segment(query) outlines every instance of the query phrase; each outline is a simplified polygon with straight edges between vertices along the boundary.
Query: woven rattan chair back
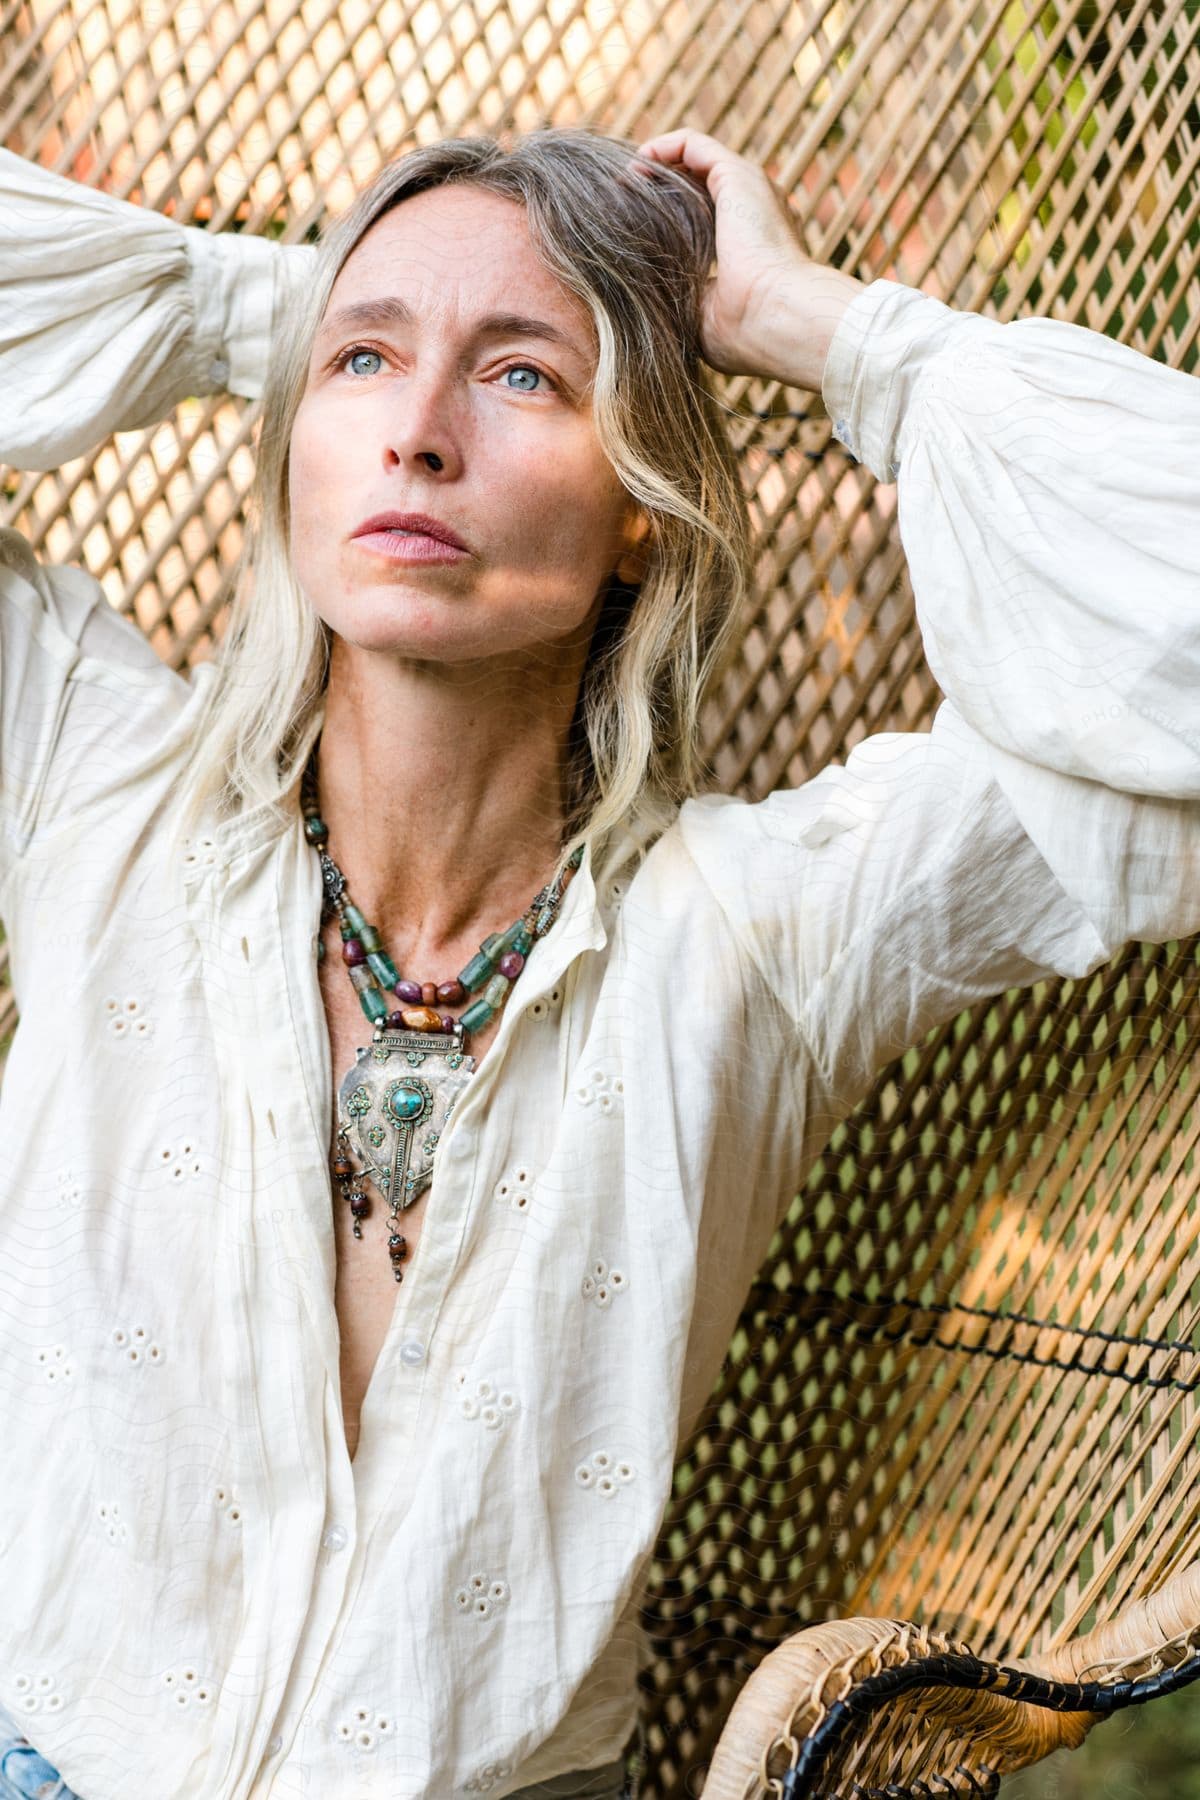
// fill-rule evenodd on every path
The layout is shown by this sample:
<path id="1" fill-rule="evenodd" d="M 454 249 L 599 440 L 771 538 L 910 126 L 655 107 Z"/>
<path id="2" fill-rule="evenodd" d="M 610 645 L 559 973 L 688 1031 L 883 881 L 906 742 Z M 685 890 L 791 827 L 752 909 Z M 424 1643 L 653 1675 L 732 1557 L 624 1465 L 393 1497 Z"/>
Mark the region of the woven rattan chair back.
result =
<path id="1" fill-rule="evenodd" d="M 1049 1656 L 1200 1559 L 1196 1475 L 1200 1024 L 1196 943 L 1130 948 L 1086 982 L 1051 982 L 965 1013 L 886 1071 L 813 1168 L 751 1294 L 709 1411 L 682 1450 L 645 1609 L 655 1659 L 643 1676 L 650 1754 L 645 1800 L 697 1794 L 745 1677 L 800 1628 L 792 1699 L 810 1698 L 819 1647 L 821 1692 L 769 1769 L 775 1791 L 920 1792 L 925 1769 L 965 1768 L 948 1791 L 987 1791 L 996 1758 L 970 1709 L 941 1722 L 931 1688 L 910 1705 L 876 1695 L 871 1760 L 822 1723 L 842 1690 L 959 1642 L 992 1662 Z M 51 168 L 191 221 L 300 241 L 406 147 L 445 136 L 583 122 L 635 138 L 691 122 L 755 157 L 792 198 L 808 252 L 867 279 L 886 274 L 1001 320 L 1032 314 L 1074 320 L 1192 371 L 1200 328 L 1200 16 L 1195 0 L 780 0 L 465 0 L 0 0 L 0 143 Z M 895 518 L 895 497 L 832 440 L 820 398 L 744 377 L 721 382 L 758 536 L 758 590 L 707 730 L 722 785 L 749 798 L 805 779 L 873 730 L 927 728 L 939 696 L 922 656 Z M 256 407 L 220 399 L 187 402 L 159 428 L 122 436 L 50 475 L 7 475 L 0 510 L 48 559 L 83 562 L 176 667 L 212 653 L 241 536 Z M 824 1734 L 818 1788 L 799 1767 L 809 1726 Z M 855 1614 L 910 1623 L 836 1635 Z M 0 1043 L 15 1020 L 11 996 L 0 995 Z M 1187 1657 L 1148 1649 L 1144 1670 Z"/>

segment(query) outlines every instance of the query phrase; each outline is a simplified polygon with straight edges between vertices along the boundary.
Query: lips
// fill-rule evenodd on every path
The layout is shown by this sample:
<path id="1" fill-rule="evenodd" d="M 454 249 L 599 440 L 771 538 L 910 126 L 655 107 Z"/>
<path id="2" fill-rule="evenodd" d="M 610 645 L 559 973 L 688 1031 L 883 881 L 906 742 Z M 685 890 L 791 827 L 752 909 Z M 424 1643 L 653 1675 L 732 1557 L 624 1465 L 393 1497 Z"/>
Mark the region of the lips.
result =
<path id="1" fill-rule="evenodd" d="M 352 535 L 356 537 L 375 532 L 391 531 L 428 536 L 465 552 L 469 549 L 459 535 L 443 522 L 425 514 L 388 511 L 373 515 L 361 523 Z"/>

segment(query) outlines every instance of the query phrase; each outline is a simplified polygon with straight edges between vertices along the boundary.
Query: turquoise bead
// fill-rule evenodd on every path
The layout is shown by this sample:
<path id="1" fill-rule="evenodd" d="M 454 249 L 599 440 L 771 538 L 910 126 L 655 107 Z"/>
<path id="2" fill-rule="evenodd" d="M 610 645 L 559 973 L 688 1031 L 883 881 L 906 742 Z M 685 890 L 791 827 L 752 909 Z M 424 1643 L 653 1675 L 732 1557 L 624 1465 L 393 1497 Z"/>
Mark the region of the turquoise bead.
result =
<path id="1" fill-rule="evenodd" d="M 495 1015 L 495 1009 L 484 1000 L 480 999 L 473 1003 L 460 1017 L 459 1022 L 465 1032 L 470 1033 L 481 1029 L 490 1022 Z"/>
<path id="2" fill-rule="evenodd" d="M 522 955 L 527 955 L 534 941 L 531 933 L 523 920 L 517 922 L 504 933 L 500 939 L 499 950 L 500 954 L 515 951 Z"/>
<path id="3" fill-rule="evenodd" d="M 344 908 L 343 919 L 343 930 L 345 935 L 345 925 L 348 924 L 351 928 L 349 935 L 361 936 L 363 931 L 369 929 L 368 922 L 358 907 L 351 903 L 347 903 Z"/>
<path id="4" fill-rule="evenodd" d="M 382 942 L 376 929 L 368 923 L 358 933 L 359 938 L 365 950 L 369 952 L 382 950 Z"/>
<path id="5" fill-rule="evenodd" d="M 484 939 L 480 947 L 481 953 L 494 959 L 498 952 L 502 939 L 502 935 L 498 933 L 493 933 Z"/>
<path id="6" fill-rule="evenodd" d="M 511 984 L 508 978 L 501 974 L 497 974 L 485 987 L 481 996 L 482 1001 L 487 1004 L 495 1010 L 499 1010 L 504 1004 Z"/>
<path id="7" fill-rule="evenodd" d="M 413 1089 L 399 1088 L 392 1094 L 388 1103 L 393 1114 L 400 1122 L 405 1122 L 420 1115 L 424 1111 L 425 1099 L 421 1093 Z"/>
<path id="8" fill-rule="evenodd" d="M 398 973 L 391 958 L 384 951 L 370 951 L 366 957 L 367 964 L 383 988 L 394 989 L 399 978 Z"/>
<path id="9" fill-rule="evenodd" d="M 388 1005 L 383 995 L 375 987 L 359 992 L 360 1003 L 368 1019 L 373 1023 L 388 1015 Z"/>
<path id="10" fill-rule="evenodd" d="M 304 829 L 307 840 L 310 844 L 317 845 L 324 844 L 328 838 L 328 828 L 324 821 L 317 815 L 312 815 L 305 819 Z"/>
<path id="11" fill-rule="evenodd" d="M 467 992 L 473 992 L 483 986 L 495 973 L 495 964 L 493 958 L 482 950 L 469 962 L 460 974 L 459 979 Z"/>

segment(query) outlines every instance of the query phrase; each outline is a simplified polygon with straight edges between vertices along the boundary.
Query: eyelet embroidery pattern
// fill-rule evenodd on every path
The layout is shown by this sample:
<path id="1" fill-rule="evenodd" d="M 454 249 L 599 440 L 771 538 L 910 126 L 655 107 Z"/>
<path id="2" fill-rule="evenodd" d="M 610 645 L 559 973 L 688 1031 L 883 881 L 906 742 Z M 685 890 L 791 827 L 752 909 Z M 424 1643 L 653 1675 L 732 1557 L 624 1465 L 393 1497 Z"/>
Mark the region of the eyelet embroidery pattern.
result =
<path id="1" fill-rule="evenodd" d="M 370 1708 L 358 1705 L 349 1716 L 338 1721 L 334 1728 L 334 1735 L 337 1740 L 365 1751 L 374 1750 L 379 1738 L 391 1735 L 395 1729 L 395 1720 L 390 1713 L 374 1713 Z"/>
<path id="2" fill-rule="evenodd" d="M 561 1008 L 563 996 L 563 988 L 561 982 L 544 995 L 540 996 L 528 1006 L 528 1017 L 535 1020 L 544 1020 L 557 1014 Z"/>
<path id="3" fill-rule="evenodd" d="M 602 1069 L 594 1068 L 573 1088 L 574 1096 L 578 1103 L 585 1106 L 595 1105 L 599 1113 L 608 1115 L 623 1112 L 624 1082 L 620 1075 L 610 1075 Z"/>
<path id="4" fill-rule="evenodd" d="M 455 1606 L 460 1614 L 482 1620 L 490 1617 L 507 1605 L 511 1592 L 506 1581 L 499 1577 L 493 1578 L 485 1571 L 478 1571 L 470 1577 L 468 1583 L 457 1590 L 454 1595 Z"/>
<path id="5" fill-rule="evenodd" d="M 202 1176 L 203 1166 L 197 1142 L 192 1138 L 182 1140 L 178 1145 L 168 1145 L 161 1148 L 158 1157 L 158 1166 L 169 1181 L 176 1184 Z"/>
<path id="6" fill-rule="evenodd" d="M 215 1488 L 213 1497 L 215 1506 L 222 1515 L 226 1524 L 235 1529 L 241 1526 L 243 1512 L 235 1489 L 229 1485 L 223 1485 Z"/>
<path id="7" fill-rule="evenodd" d="M 185 867 L 198 867 L 213 866 L 216 861 L 217 846 L 215 840 L 210 837 L 205 836 L 197 839 L 188 838 L 184 841 L 187 845 L 183 857 Z"/>
<path id="8" fill-rule="evenodd" d="M 110 995 L 103 1001 L 103 1014 L 110 1037 L 132 1041 L 147 1040 L 153 1036 L 154 1024 L 140 1000 L 132 995 L 121 998 Z"/>
<path id="9" fill-rule="evenodd" d="M 463 1791 L 467 1793 L 487 1793 L 500 1782 L 513 1773 L 512 1765 L 501 1763 L 487 1763 L 477 1774 L 464 1783 Z"/>
<path id="10" fill-rule="evenodd" d="M 13 1686 L 14 1699 L 13 1710 L 24 1714 L 48 1713 L 60 1711 L 64 1703 L 63 1698 L 57 1687 L 57 1677 L 49 1671 L 42 1670 L 35 1672 L 20 1672 L 14 1677 Z"/>
<path id="11" fill-rule="evenodd" d="M 163 1688 L 169 1691 L 175 1704 L 182 1708 L 192 1705 L 208 1706 L 214 1698 L 217 1684 L 203 1678 L 194 1664 L 187 1664 L 180 1670 L 168 1669 L 162 1676 Z"/>
<path id="12" fill-rule="evenodd" d="M 109 1542 L 115 1545 L 125 1544 L 128 1540 L 128 1526 L 121 1516 L 118 1504 L 110 1500 L 100 1503 L 98 1507 L 98 1517 Z"/>
<path id="13" fill-rule="evenodd" d="M 589 1462 L 581 1463 L 575 1470 L 575 1480 L 580 1487 L 593 1490 L 607 1498 L 615 1497 L 621 1486 L 635 1480 L 636 1470 L 633 1464 L 627 1460 L 614 1458 L 609 1450 L 603 1449 L 594 1453 Z"/>
<path id="14" fill-rule="evenodd" d="M 488 1429 L 499 1430 L 519 1407 L 516 1397 L 510 1390 L 497 1390 L 493 1382 L 485 1378 L 477 1381 L 472 1392 L 465 1391 L 468 1378 L 467 1371 L 460 1370 L 456 1373 L 455 1384 L 462 1392 L 460 1396 L 460 1410 L 467 1420 L 478 1420 Z"/>
<path id="15" fill-rule="evenodd" d="M 121 1358 L 128 1366 L 159 1365 L 165 1361 L 164 1351 L 157 1343 L 150 1340 L 146 1329 L 139 1325 L 131 1328 L 117 1327 L 111 1333 L 110 1346 L 120 1354 Z"/>
<path id="16" fill-rule="evenodd" d="M 70 1352 L 66 1346 L 59 1344 L 39 1347 L 35 1353 L 37 1362 L 49 1385 L 60 1385 L 70 1380 L 73 1375 L 73 1367 L 70 1357 Z"/>
<path id="17" fill-rule="evenodd" d="M 584 1299 L 591 1300 L 597 1307 L 604 1309 L 610 1306 L 614 1296 L 628 1287 L 628 1279 L 620 1268 L 611 1268 L 601 1259 L 595 1259 L 581 1283 L 581 1293 Z"/>
<path id="18" fill-rule="evenodd" d="M 532 1197 L 532 1173 L 526 1165 L 518 1165 L 506 1173 L 496 1184 L 493 1190 L 494 1200 L 517 1211 L 528 1211 Z"/>
<path id="19" fill-rule="evenodd" d="M 60 1208 L 76 1211 L 86 1204 L 86 1191 L 73 1169 L 68 1167 L 61 1170 L 57 1176 L 58 1192 L 58 1204 Z"/>

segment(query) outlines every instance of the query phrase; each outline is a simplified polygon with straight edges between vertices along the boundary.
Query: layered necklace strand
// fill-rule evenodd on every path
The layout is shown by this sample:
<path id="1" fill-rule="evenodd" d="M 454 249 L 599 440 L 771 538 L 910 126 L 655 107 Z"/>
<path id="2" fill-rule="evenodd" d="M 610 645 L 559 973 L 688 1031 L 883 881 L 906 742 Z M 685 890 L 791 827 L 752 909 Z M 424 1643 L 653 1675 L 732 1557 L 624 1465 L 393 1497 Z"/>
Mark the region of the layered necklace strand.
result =
<path id="1" fill-rule="evenodd" d="M 372 1180 L 391 1208 L 388 1250 L 395 1281 L 401 1281 L 408 1244 L 398 1230 L 399 1216 L 431 1183 L 435 1150 L 454 1105 L 476 1064 L 467 1051 L 469 1038 L 499 1016 L 533 946 L 554 925 L 565 890 L 582 859 L 582 847 L 573 853 L 560 875 L 540 890 L 520 918 L 504 931 L 490 935 L 455 979 L 423 983 L 401 977 L 375 928 L 348 896 L 346 879 L 328 851 L 329 829 L 320 816 L 317 795 L 317 750 L 315 745 L 301 781 L 301 804 L 306 839 L 319 853 L 324 895 L 322 922 L 335 913 L 339 921 L 343 960 L 365 1016 L 374 1027 L 373 1044 L 359 1048 L 356 1063 L 338 1083 L 338 1147 L 332 1170 L 352 1215 L 354 1237 L 362 1238 L 362 1220 L 371 1214 L 371 1202 L 362 1182 Z M 469 1002 L 457 1018 L 448 1009 Z M 361 1167 L 354 1166 L 352 1142 L 356 1144 Z M 324 960 L 324 943 L 318 939 L 318 960 Z"/>

